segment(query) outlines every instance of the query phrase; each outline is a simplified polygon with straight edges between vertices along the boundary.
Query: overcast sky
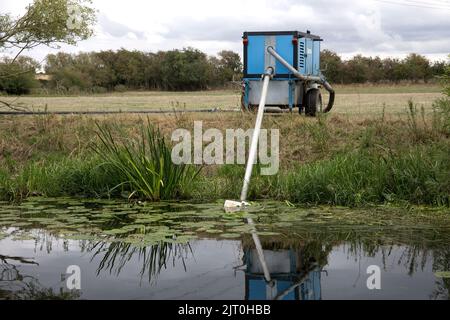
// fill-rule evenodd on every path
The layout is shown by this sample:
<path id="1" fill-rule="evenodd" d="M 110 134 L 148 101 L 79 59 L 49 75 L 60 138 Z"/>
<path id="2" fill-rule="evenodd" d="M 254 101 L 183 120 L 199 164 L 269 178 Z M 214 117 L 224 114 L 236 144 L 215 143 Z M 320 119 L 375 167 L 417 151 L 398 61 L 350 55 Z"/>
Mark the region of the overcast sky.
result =
<path id="1" fill-rule="evenodd" d="M 95 29 L 95 36 L 75 46 L 64 46 L 60 49 L 69 52 L 106 50 L 122 48 L 155 51 L 192 46 L 212 55 L 221 50 L 232 50 L 241 53 L 241 38 L 243 31 L 289 30 L 310 31 L 324 38 L 323 47 L 337 52 L 345 58 L 358 54 L 402 57 L 408 53 L 415 52 L 425 55 L 434 60 L 445 59 L 450 52 L 450 0 L 327 0 L 227 0 L 223 1 L 205 0 L 127 0 L 123 1 L 111 0 L 94 0 L 93 5 L 98 11 L 98 23 Z M 30 0 L 0 0 L 0 9 L 2 13 L 7 12 L 17 15 L 21 14 Z M 49 53 L 54 51 L 43 46 L 27 53 L 40 61 Z"/>

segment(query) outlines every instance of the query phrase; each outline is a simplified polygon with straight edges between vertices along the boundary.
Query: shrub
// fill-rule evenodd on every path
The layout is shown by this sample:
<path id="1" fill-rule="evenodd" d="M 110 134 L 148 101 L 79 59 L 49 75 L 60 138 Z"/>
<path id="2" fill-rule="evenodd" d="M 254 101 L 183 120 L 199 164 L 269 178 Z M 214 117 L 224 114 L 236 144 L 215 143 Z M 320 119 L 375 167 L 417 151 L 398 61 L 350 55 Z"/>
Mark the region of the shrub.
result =
<path id="1" fill-rule="evenodd" d="M 445 134 L 450 136 L 450 98 L 442 98 L 437 100 L 433 104 L 433 127 L 439 131 Z"/>
<path id="2" fill-rule="evenodd" d="M 163 199 L 174 199 L 180 196 L 193 181 L 197 177 L 199 170 L 192 166 L 183 164 L 179 165 L 175 165 L 172 160 L 171 150 L 159 130 L 152 127 L 148 121 L 147 126 L 142 125 L 140 129 L 140 137 L 139 141 L 121 140 L 113 137 L 112 128 L 108 126 L 101 126 L 97 124 L 98 131 L 97 134 L 101 142 L 95 145 L 94 149 L 104 160 L 106 165 L 112 170 L 112 174 L 120 178 L 121 183 L 116 186 L 116 188 L 122 188 L 130 192 L 130 198 L 135 197 L 156 201 Z"/>
<path id="3" fill-rule="evenodd" d="M 92 89 L 92 93 L 97 94 L 103 94 L 108 92 L 108 90 L 104 87 L 98 86 L 94 86 Z"/>
<path id="4" fill-rule="evenodd" d="M 71 86 L 70 88 L 69 86 L 68 92 L 69 94 L 76 95 L 80 94 L 81 92 L 80 88 L 77 86 Z"/>
<path id="5" fill-rule="evenodd" d="M 129 89 L 124 85 L 119 84 L 121 85 L 117 85 L 114 87 L 114 91 L 119 92 L 125 92 Z"/>
<path id="6" fill-rule="evenodd" d="M 30 58 L 21 57 L 14 62 L 9 59 L 4 59 L 0 64 L 0 91 L 4 91 L 9 94 L 19 95 L 26 94 L 30 93 L 32 89 L 38 87 L 39 83 L 35 78 L 35 72 L 37 65 L 35 61 Z"/>

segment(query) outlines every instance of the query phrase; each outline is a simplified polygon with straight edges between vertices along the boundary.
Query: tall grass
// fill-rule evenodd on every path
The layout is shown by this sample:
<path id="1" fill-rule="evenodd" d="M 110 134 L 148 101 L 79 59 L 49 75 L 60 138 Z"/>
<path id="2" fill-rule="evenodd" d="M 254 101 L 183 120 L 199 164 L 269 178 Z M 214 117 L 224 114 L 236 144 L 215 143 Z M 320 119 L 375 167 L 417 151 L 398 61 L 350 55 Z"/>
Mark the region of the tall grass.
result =
<path id="1" fill-rule="evenodd" d="M 448 137 L 450 137 L 450 97 L 444 97 L 446 98 L 437 99 L 433 104 L 433 127 L 437 130 L 444 134 Z"/>
<path id="2" fill-rule="evenodd" d="M 106 197 L 115 196 L 112 188 L 121 182 L 118 179 L 107 166 L 102 166 L 102 160 L 96 156 L 86 158 L 82 157 L 59 157 L 46 159 L 45 161 L 33 162 L 27 165 L 18 173 L 13 175 L 0 171 L 0 199 L 19 201 L 29 196 L 39 196 L 54 197 L 65 196 Z"/>
<path id="3" fill-rule="evenodd" d="M 200 170 L 190 165 L 183 164 L 177 165 L 173 163 L 171 155 L 171 149 L 165 140 L 159 129 L 155 129 L 148 120 L 147 125 L 141 125 L 140 132 L 140 138 L 136 141 L 114 137 L 112 127 L 107 125 L 102 126 L 97 123 L 97 134 L 100 141 L 94 145 L 95 152 L 101 157 L 112 172 L 112 174 L 117 176 L 121 182 L 114 188 L 124 188 L 130 191 L 130 198 L 136 197 L 156 201 L 163 199 L 174 199 L 180 196 L 196 178 Z"/>
<path id="4" fill-rule="evenodd" d="M 301 167 L 293 173 L 287 175 L 282 179 L 281 194 L 291 201 L 300 203 L 325 204 L 355 206 L 372 203 L 400 202 L 405 201 L 410 203 L 446 206 L 450 206 L 450 166 L 448 162 L 450 154 L 449 150 L 434 150 L 430 148 L 419 148 L 402 153 L 394 154 L 390 153 L 382 156 L 360 151 L 346 155 L 340 155 L 330 160 L 319 162 Z"/>
<path id="5" fill-rule="evenodd" d="M 306 131 L 311 137 L 312 147 L 314 151 L 323 154 L 327 153 L 329 150 L 329 146 L 331 138 L 327 124 L 327 120 L 326 115 L 322 114 L 318 114 L 316 122 L 309 122 L 305 123 L 305 127 Z"/>
<path id="6" fill-rule="evenodd" d="M 362 206 L 371 204 L 396 203 L 421 204 L 439 206 L 450 206 L 450 146 L 420 146 L 416 148 L 394 152 L 390 151 L 376 152 L 360 149 L 344 154 L 339 154 L 329 159 L 302 165 L 288 171 L 281 171 L 277 176 L 265 177 L 254 175 L 250 187 L 249 198 L 253 200 L 260 199 L 288 200 L 295 203 L 314 205 L 321 204 L 351 206 Z M 216 176 L 205 180 L 203 185 L 195 186 L 202 189 L 195 193 L 200 199 L 207 200 L 237 196 L 242 183 L 243 171 L 240 166 L 225 166 Z"/>

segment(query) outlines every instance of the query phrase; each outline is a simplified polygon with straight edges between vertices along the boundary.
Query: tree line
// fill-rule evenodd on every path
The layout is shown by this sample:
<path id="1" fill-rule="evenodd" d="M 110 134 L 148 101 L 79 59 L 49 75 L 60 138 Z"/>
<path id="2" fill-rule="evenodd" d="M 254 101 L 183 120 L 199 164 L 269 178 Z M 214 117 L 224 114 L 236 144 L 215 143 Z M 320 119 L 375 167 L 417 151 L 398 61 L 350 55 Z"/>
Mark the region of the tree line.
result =
<path id="1" fill-rule="evenodd" d="M 242 68 L 239 55 L 230 51 L 219 52 L 217 57 L 210 57 L 198 50 L 191 48 L 180 50 L 162 51 L 155 53 L 136 51 L 130 51 L 123 49 L 116 51 L 102 51 L 72 55 L 65 53 L 60 53 L 48 56 L 45 68 L 46 73 L 51 75 L 50 86 L 55 89 L 61 91 L 77 88 L 83 90 L 93 90 L 120 91 L 130 89 L 157 90 L 168 90 L 172 91 L 187 90 L 202 90 L 222 85 L 238 76 Z"/>
<path id="2" fill-rule="evenodd" d="M 449 63 L 444 61 L 438 61 L 432 62 L 425 57 L 414 53 L 410 54 L 405 59 L 389 58 L 382 59 L 379 57 L 366 57 L 361 55 L 357 55 L 349 60 L 345 61 L 337 54 L 328 50 L 321 51 L 321 67 L 329 82 L 342 84 L 363 83 L 398 83 L 402 81 L 407 81 L 416 83 L 421 82 L 426 83 L 444 74 Z"/>
<path id="3" fill-rule="evenodd" d="M 137 51 L 130 51 L 125 49 L 73 54 L 63 53 L 51 54 L 47 56 L 44 69 L 49 78 L 40 82 L 35 79 L 35 73 L 40 64 L 28 57 L 22 56 L 16 59 L 3 58 L 0 62 L 0 90 L 9 94 L 26 94 L 39 87 L 57 93 L 100 93 L 114 91 L 139 90 L 164 90 L 175 91 L 204 90 L 222 87 L 231 81 L 239 81 L 242 77 L 242 64 L 239 54 L 231 51 L 222 51 L 216 56 L 209 56 L 197 49 L 187 48 L 182 50 L 160 51 L 156 53 Z M 338 54 L 325 49 L 321 54 L 323 72 L 331 83 L 345 84 L 358 83 L 397 83 L 401 81 L 426 82 L 444 74 L 449 64 L 443 61 L 432 62 L 425 57 L 417 54 L 411 54 L 403 59 L 356 56 L 349 60 L 343 60 Z"/>

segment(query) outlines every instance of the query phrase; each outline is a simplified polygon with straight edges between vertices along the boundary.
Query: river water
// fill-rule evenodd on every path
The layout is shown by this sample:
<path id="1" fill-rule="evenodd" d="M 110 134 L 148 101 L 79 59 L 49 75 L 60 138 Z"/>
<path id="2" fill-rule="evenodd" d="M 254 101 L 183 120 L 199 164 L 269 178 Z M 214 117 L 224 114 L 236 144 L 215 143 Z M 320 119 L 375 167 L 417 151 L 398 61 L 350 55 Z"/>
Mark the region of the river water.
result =
<path id="1" fill-rule="evenodd" d="M 423 211 L 405 213 L 397 209 L 351 210 L 343 208 L 293 208 L 281 203 L 261 203 L 245 213 L 226 214 L 219 203 L 211 204 L 163 203 L 142 206 L 106 201 L 66 199 L 32 199 L 19 205 L 2 204 L 0 211 L 0 299 L 253 299 L 309 300 L 328 299 L 448 299 L 450 284 L 448 273 L 450 262 L 450 224 L 444 213 Z M 263 254 L 259 256 L 255 237 L 260 240 Z M 249 217 L 256 222 L 253 227 L 246 224 Z"/>

